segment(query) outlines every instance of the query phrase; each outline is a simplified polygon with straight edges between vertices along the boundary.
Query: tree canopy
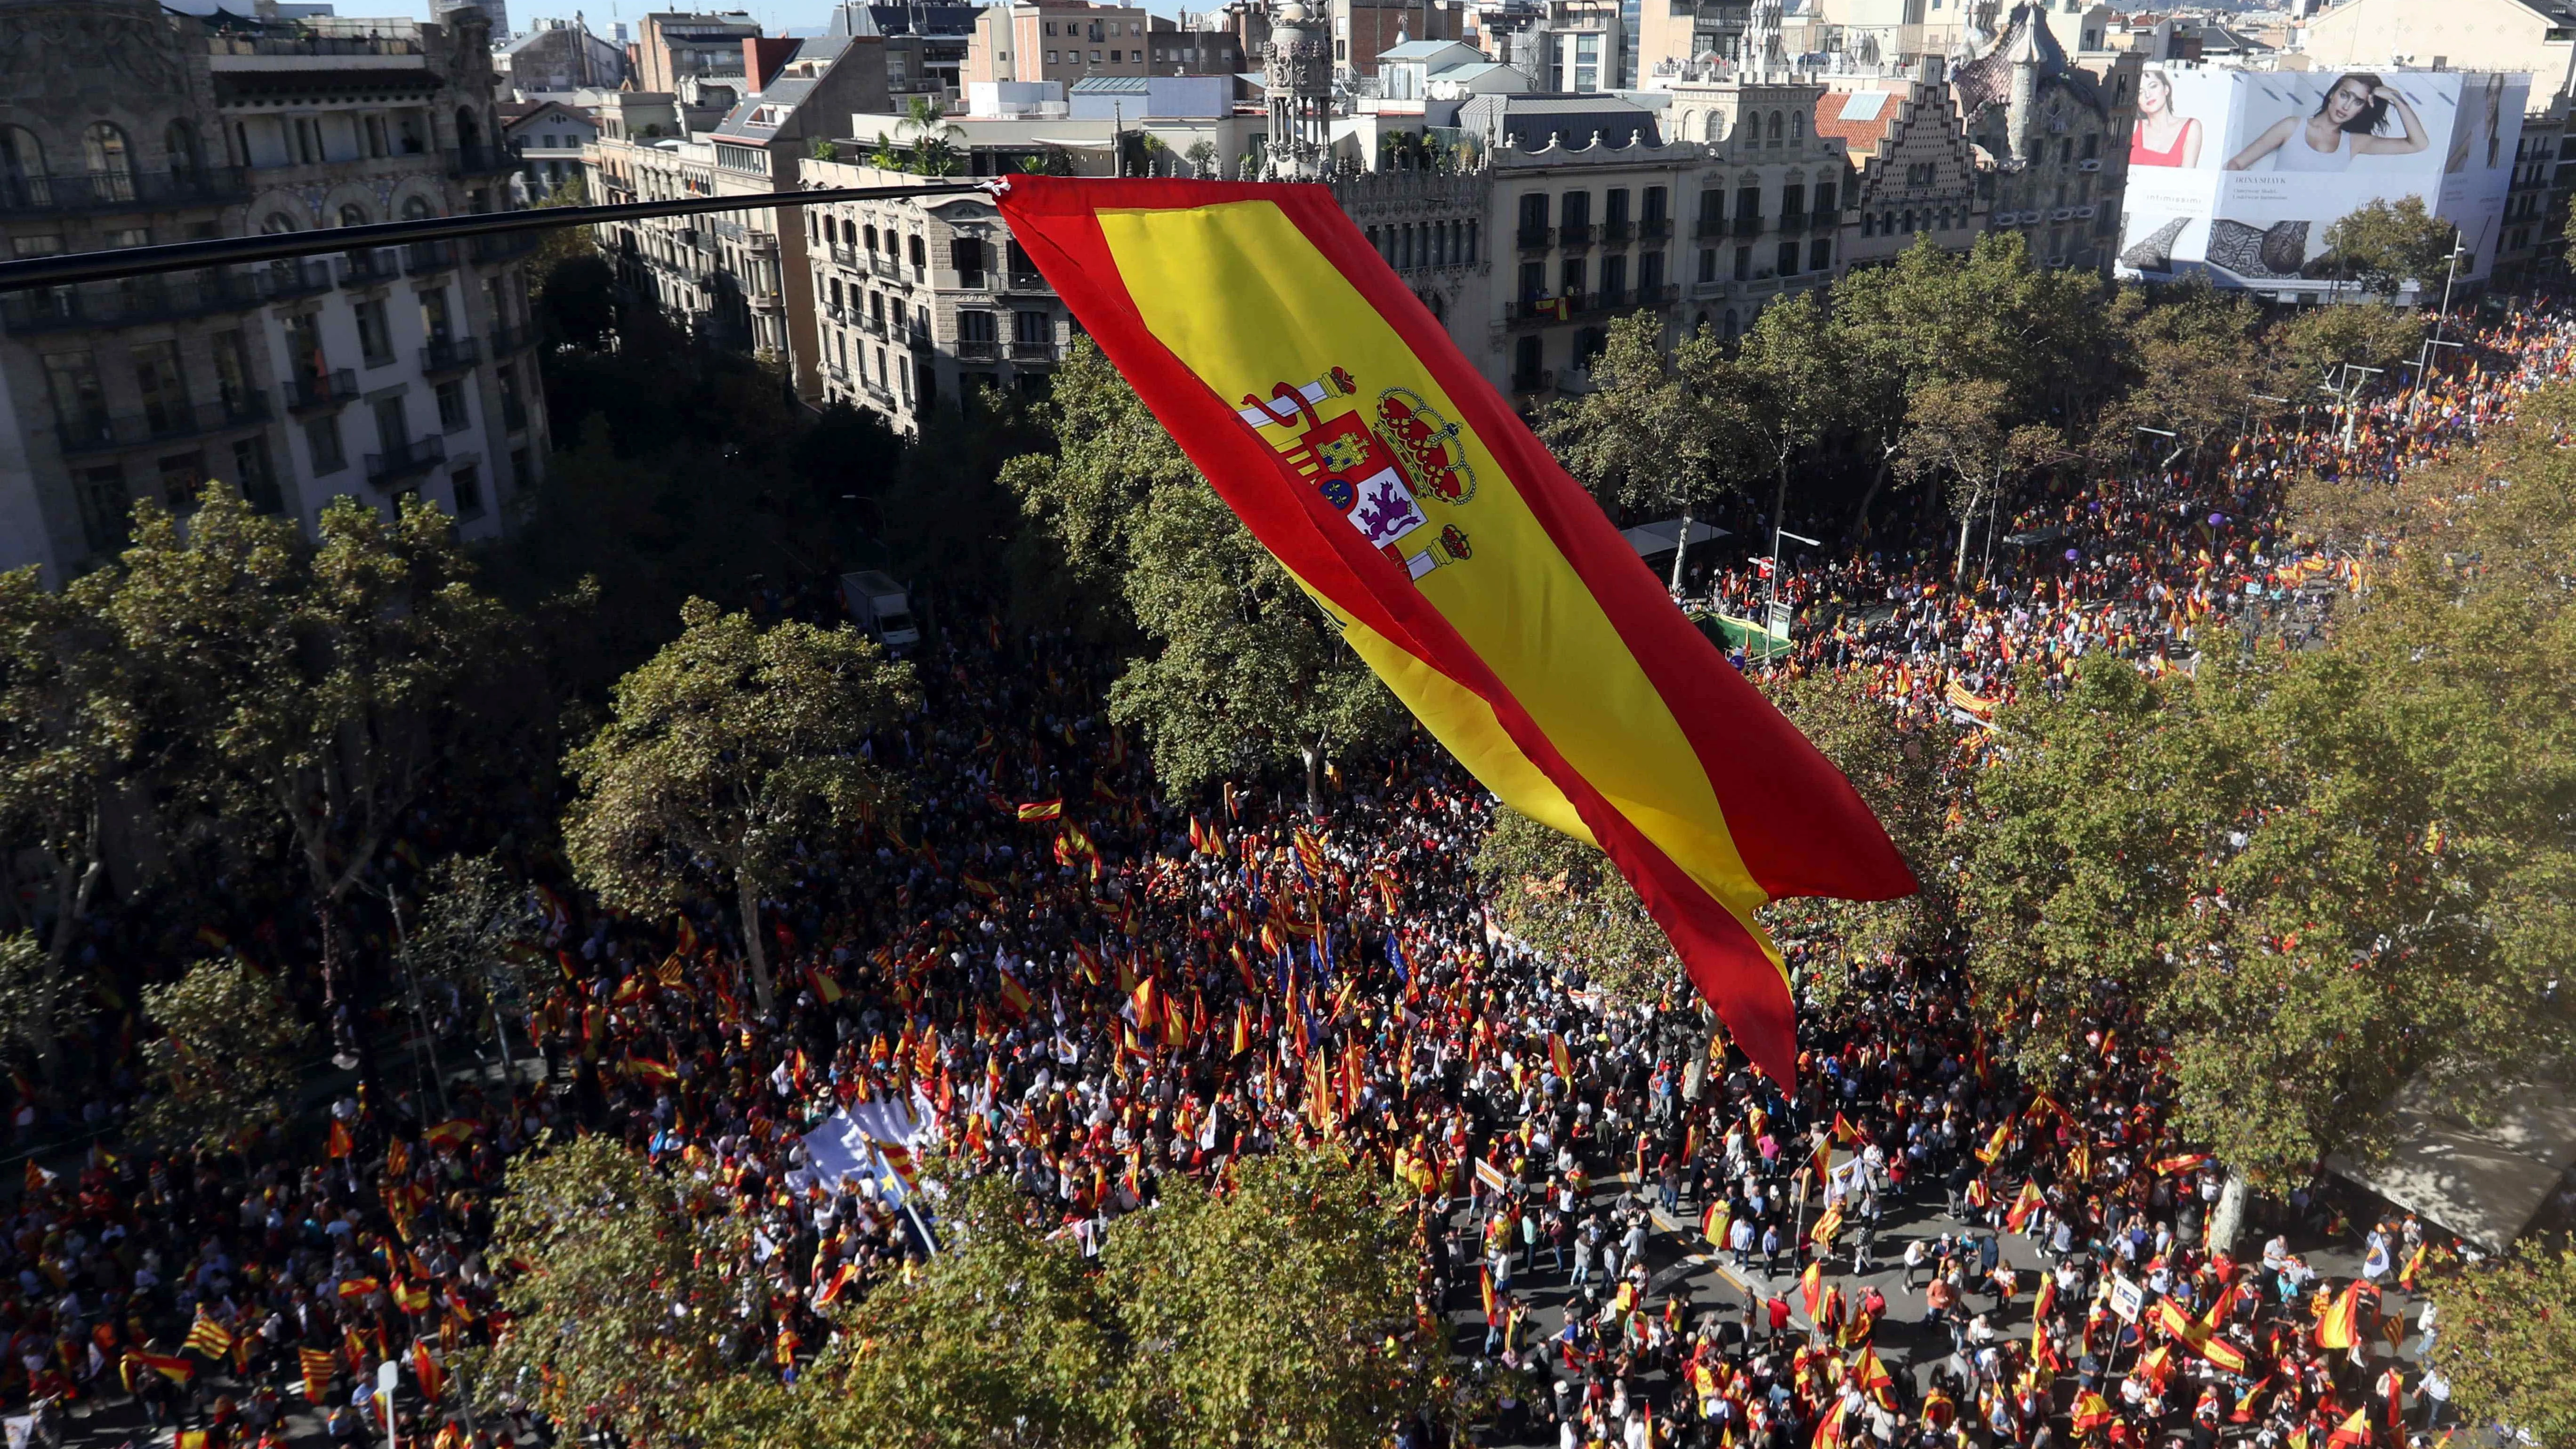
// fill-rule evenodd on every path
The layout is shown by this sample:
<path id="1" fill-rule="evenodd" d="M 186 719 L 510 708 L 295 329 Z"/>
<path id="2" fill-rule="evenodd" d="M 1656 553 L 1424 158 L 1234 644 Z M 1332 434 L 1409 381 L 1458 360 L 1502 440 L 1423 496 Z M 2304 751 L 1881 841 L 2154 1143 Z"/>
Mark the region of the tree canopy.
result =
<path id="1" fill-rule="evenodd" d="M 768 1011 L 773 993 L 759 916 L 759 899 L 783 879 L 804 830 L 886 818 L 905 798 L 899 777 L 872 758 L 867 736 L 919 706 L 912 670 L 846 624 L 827 629 L 791 620 L 763 630 L 745 613 L 726 614 L 695 598 L 682 607 L 683 634 L 617 683 L 610 720 L 567 760 L 580 790 L 562 822 L 568 855 L 581 882 L 613 906 L 667 909 L 698 888 L 729 888 L 735 896 L 759 1006 Z"/>

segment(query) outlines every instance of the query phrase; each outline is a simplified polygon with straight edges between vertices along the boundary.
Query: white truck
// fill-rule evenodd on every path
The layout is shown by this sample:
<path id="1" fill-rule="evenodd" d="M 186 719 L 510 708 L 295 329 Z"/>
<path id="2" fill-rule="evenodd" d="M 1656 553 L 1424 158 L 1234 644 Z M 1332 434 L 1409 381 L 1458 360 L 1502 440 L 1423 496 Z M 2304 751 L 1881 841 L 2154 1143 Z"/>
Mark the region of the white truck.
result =
<path id="1" fill-rule="evenodd" d="M 841 575 L 840 585 L 846 607 L 857 624 L 891 650 L 916 644 L 920 637 L 905 587 L 881 571 L 867 570 Z"/>

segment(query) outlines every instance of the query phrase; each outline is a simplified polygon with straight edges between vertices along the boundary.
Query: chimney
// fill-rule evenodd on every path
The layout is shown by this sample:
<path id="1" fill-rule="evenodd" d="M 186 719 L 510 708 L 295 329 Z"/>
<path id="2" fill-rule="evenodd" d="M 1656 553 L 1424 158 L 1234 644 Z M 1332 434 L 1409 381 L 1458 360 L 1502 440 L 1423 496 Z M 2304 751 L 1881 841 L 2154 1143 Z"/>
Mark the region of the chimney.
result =
<path id="1" fill-rule="evenodd" d="M 793 37 L 769 37 L 749 36 L 742 39 L 746 95 L 759 95 L 800 48 L 801 42 Z"/>

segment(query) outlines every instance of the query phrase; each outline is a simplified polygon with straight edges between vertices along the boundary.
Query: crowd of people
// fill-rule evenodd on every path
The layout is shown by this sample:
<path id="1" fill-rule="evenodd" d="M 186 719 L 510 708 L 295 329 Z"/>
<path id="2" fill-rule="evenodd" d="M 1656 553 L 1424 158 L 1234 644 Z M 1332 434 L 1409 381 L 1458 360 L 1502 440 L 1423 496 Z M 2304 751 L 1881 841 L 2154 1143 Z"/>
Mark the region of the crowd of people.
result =
<path id="1" fill-rule="evenodd" d="M 1427 741 L 1333 771 L 1322 800 L 1240 781 L 1193 802 L 1170 799 L 1101 706 L 1116 659 L 1067 635 L 1009 638 L 997 623 L 946 630 L 917 654 L 926 705 L 870 744 L 915 783 L 907 819 L 807 843 L 795 880 L 762 902 L 757 958 L 725 903 L 656 918 L 599 910 L 558 884 L 542 943 L 560 975 L 508 1028 L 544 1068 L 404 1089 L 380 1072 L 318 1122 L 249 1130 L 226 1151 L 92 1149 L 27 1173 L 0 1287 L 0 1395 L 23 1407 L 138 1403 L 186 1449 L 283 1442 L 299 1399 L 343 1442 L 383 1434 L 389 1411 L 440 1449 L 518 1444 L 592 1427 L 477 1411 L 451 1380 L 457 1352 L 508 1328 L 501 1266 L 484 1254 L 509 1161 L 553 1132 L 611 1133 L 672 1171 L 702 1174 L 766 1246 L 759 1362 L 790 1375 L 831 1337 L 831 1310 L 937 1250 L 937 1199 L 919 1186 L 919 1159 L 1008 1177 L 1091 1253 L 1175 1173 L 1221 1185 L 1233 1160 L 1290 1143 L 1337 1143 L 1420 1215 L 1417 1317 L 1499 1386 L 1485 1442 L 1721 1446 L 2137 1444 L 2250 1436 L 2265 1449 L 2396 1449 L 2442 1421 L 2444 1387 L 2396 1352 L 2411 1331 L 2380 1289 L 2409 1289 L 2443 1249 L 2414 1221 L 2375 1227 L 2364 1274 L 2344 1282 L 2312 1273 L 2289 1239 L 2357 1237 L 2301 1193 L 2251 1260 L 2211 1246 L 2223 1174 L 2174 1130 L 2160 1053 L 2121 998 L 2096 1001 L 2074 1090 L 2039 1092 L 1998 1063 L 1953 960 L 1881 960 L 1836 1005 L 1803 1013 L 1798 1080 L 1765 1079 L 1685 999 L 1617 1000 L 1495 930 L 1471 868 L 1489 799 Z M 2294 559 L 2275 516 L 2299 469 L 2378 471 L 2441 452 L 2568 366 L 2576 325 L 2527 313 L 2478 337 L 2479 367 L 2371 404 L 2348 453 L 2337 427 L 2257 432 L 2214 478 L 2175 471 L 2073 484 L 2011 521 L 2017 561 L 1962 590 L 1934 544 L 1801 571 L 1788 586 L 1816 627 L 1779 668 L 1861 670 L 1910 708 L 1982 710 L 2013 686 L 2008 668 L 2111 648 L 2151 669 L 2184 665 L 2199 621 L 2237 599 L 2367 561 Z M 867 1162 L 835 1168 L 807 1137 L 841 1119 L 874 1124 Z M 1743 603 L 1760 585 L 1736 573 L 1717 592 Z M 1406 1423 L 1389 1434 L 1419 1447 L 1443 1431 Z"/>

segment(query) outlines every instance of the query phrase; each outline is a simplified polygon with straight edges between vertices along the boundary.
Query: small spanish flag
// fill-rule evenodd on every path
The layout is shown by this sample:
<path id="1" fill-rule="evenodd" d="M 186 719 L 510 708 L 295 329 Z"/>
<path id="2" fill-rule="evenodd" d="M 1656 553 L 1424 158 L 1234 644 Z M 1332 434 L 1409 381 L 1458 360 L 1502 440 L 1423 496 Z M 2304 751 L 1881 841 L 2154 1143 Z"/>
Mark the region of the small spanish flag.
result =
<path id="1" fill-rule="evenodd" d="M 473 1138 L 479 1129 L 471 1119 L 457 1118 L 433 1126 L 424 1133 L 425 1140 L 434 1146 L 459 1146 Z"/>
<path id="2" fill-rule="evenodd" d="M 2329 1436 L 2326 1449 L 2348 1449 L 2352 1446 L 2366 1446 L 2371 1443 L 2372 1435 L 2366 1408 L 2356 1408 Z"/>
<path id="3" fill-rule="evenodd" d="M 1981 1162 L 1990 1166 L 2004 1154 L 2011 1135 L 2011 1124 L 2007 1122 L 1996 1127 L 1988 1143 L 1975 1154 Z"/>
<path id="4" fill-rule="evenodd" d="M 143 1366 L 161 1374 L 175 1383 L 185 1385 L 191 1381 L 196 1372 L 195 1365 L 182 1355 L 166 1355 L 135 1349 L 135 1357 Z"/>
<path id="5" fill-rule="evenodd" d="M 415 1381 L 423 1401 L 435 1405 L 443 1396 L 445 1374 L 443 1369 L 432 1356 L 425 1340 L 416 1339 L 411 1349 Z"/>
<path id="6" fill-rule="evenodd" d="M 1775 1081 L 1793 1081 L 1796 1051 L 1786 965 L 1752 913 L 1783 895 L 1886 899 L 1913 893 L 1913 877 L 1849 782 L 1692 625 L 1595 501 L 1562 468 L 1320 186 L 1013 176 L 994 183 L 1006 224 L 1086 330 L 1223 499 L 1434 737 L 1507 804 L 1546 825 L 1601 847 L 1631 883 L 1737 1041 Z"/>
<path id="7" fill-rule="evenodd" d="M 1017 817 L 1020 822 L 1031 823 L 1059 820 L 1063 813 L 1063 800 L 1059 797 L 1044 800 L 1024 802 L 1017 805 Z"/>
<path id="8" fill-rule="evenodd" d="M 349 1156 L 354 1150 L 353 1138 L 346 1124 L 335 1117 L 330 1123 L 327 1147 L 328 1156 L 337 1159 Z"/>
<path id="9" fill-rule="evenodd" d="M 2319 1318 L 2316 1328 L 2316 1340 L 2321 1349 L 2351 1349 L 2360 1337 L 2358 1323 L 2360 1280 L 2355 1280 L 2333 1300 L 2324 1314 Z"/>
<path id="10" fill-rule="evenodd" d="M 1569 1082 L 1574 1074 L 1570 1053 L 1562 1037 L 1552 1031 L 1547 1038 L 1551 1062 L 1558 1077 Z"/>
<path id="11" fill-rule="evenodd" d="M 815 1300 L 817 1306 L 827 1306 L 839 1299 L 857 1279 L 859 1275 L 858 1264 L 853 1260 L 845 1260 L 832 1277 L 817 1294 Z"/>
<path id="12" fill-rule="evenodd" d="M 2017 1233 L 2023 1232 L 2031 1217 L 2045 1205 L 2045 1199 L 2034 1180 L 2027 1180 L 2012 1206 L 2007 1212 L 2006 1223 L 2008 1230 Z"/>
<path id="13" fill-rule="evenodd" d="M 1025 1017 L 1034 1007 L 1034 998 L 1025 986 L 1008 970 L 997 971 L 999 978 L 999 994 L 1004 1007 L 1017 1016 Z"/>

